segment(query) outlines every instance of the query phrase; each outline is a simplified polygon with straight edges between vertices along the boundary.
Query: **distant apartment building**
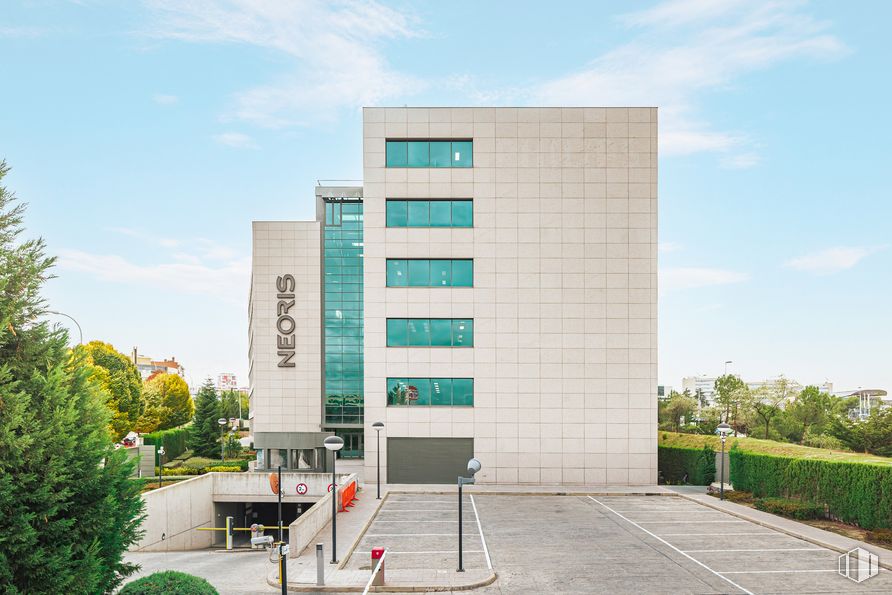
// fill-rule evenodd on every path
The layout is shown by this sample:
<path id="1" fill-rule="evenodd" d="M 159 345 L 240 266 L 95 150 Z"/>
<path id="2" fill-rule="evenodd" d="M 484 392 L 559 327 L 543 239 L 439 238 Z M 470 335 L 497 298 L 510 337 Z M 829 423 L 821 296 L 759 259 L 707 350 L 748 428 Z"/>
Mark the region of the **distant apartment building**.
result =
<path id="1" fill-rule="evenodd" d="M 150 357 L 138 354 L 137 348 L 135 346 L 132 352 L 131 359 L 136 366 L 141 376 L 144 381 L 156 373 L 164 373 L 175 374 L 184 377 L 184 367 L 172 357 L 164 360 L 154 360 Z"/>
<path id="2" fill-rule="evenodd" d="M 693 396 L 703 399 L 708 406 L 714 404 L 715 398 L 715 385 L 716 377 L 701 375 L 699 376 L 691 376 L 683 378 L 682 383 L 682 391 L 687 391 Z"/>

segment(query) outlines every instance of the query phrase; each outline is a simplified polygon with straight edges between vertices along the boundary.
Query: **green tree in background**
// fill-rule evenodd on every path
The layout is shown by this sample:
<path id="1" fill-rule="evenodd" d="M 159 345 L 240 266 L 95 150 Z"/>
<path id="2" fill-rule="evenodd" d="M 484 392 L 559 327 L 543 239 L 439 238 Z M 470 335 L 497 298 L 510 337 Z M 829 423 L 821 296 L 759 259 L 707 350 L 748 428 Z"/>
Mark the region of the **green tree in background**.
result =
<path id="1" fill-rule="evenodd" d="M 187 383 L 177 374 L 160 373 L 146 381 L 143 391 L 146 404 L 144 415 L 149 416 L 157 416 L 159 423 L 157 427 L 145 431 L 164 430 L 187 423 L 194 415 L 195 406 L 192 400 Z"/>
<path id="2" fill-rule="evenodd" d="M 194 455 L 212 458 L 220 456 L 220 442 L 221 432 L 218 420 L 221 416 L 220 411 L 220 404 L 213 384 L 209 378 L 201 387 L 196 396 L 196 403 L 194 417 L 187 448 L 192 450 Z"/>
<path id="3" fill-rule="evenodd" d="M 753 415 L 760 425 L 764 425 L 764 433 L 763 438 L 770 439 L 770 427 L 772 420 L 781 414 L 785 403 L 795 398 L 796 394 L 789 380 L 781 375 L 778 379 L 757 389 L 754 393 L 750 406 Z"/>
<path id="4" fill-rule="evenodd" d="M 248 411 L 248 398 L 247 394 L 241 391 L 231 390 L 221 392 L 220 396 L 221 406 L 221 416 L 228 419 L 235 418 L 247 419 Z"/>
<path id="5" fill-rule="evenodd" d="M 55 259 L 46 256 L 43 240 L 21 240 L 23 205 L 13 205 L 14 197 L 0 183 L 0 585 L 4 594 L 35 593 L 110 593 L 136 568 L 122 561 L 123 553 L 138 537 L 142 506 L 139 484 L 129 478 L 134 467 L 123 450 L 114 450 L 109 430 L 110 415 L 105 403 L 110 397 L 83 355 L 67 349 L 68 333 L 39 319 L 46 306 L 39 293 Z M 8 170 L 5 162 L 0 162 L 0 182 Z"/>
<path id="6" fill-rule="evenodd" d="M 796 397 L 792 404 L 787 409 L 788 416 L 796 423 L 801 434 L 798 442 L 803 443 L 805 438 L 811 433 L 820 435 L 833 413 L 835 402 L 839 400 L 827 393 L 821 392 L 817 386 L 806 386 Z"/>
<path id="7" fill-rule="evenodd" d="M 833 418 L 828 428 L 828 433 L 840 440 L 845 446 L 854 451 L 884 456 L 892 456 L 892 409 L 874 409 L 869 417 L 865 420 L 851 419 L 842 416 Z"/>
<path id="8" fill-rule="evenodd" d="M 735 436 L 738 431 L 745 431 L 745 424 L 744 415 L 750 399 L 749 389 L 738 375 L 726 374 L 717 378 L 714 385 L 716 406 L 721 410 L 723 419 L 734 428 Z"/>
<path id="9" fill-rule="evenodd" d="M 86 345 L 78 346 L 74 351 L 83 353 L 85 363 L 94 366 L 94 377 L 110 395 L 107 405 L 112 413 L 111 428 L 114 439 L 119 440 L 134 428 L 143 411 L 142 390 L 143 383 L 137 368 L 127 356 L 117 351 L 112 345 L 99 341 L 92 341 Z"/>
<path id="10" fill-rule="evenodd" d="M 697 409 L 697 399 L 686 392 L 680 393 L 672 391 L 668 399 L 659 404 L 659 420 L 662 428 L 676 431 L 680 430 L 682 417 L 687 423 L 691 423 L 693 416 Z"/>

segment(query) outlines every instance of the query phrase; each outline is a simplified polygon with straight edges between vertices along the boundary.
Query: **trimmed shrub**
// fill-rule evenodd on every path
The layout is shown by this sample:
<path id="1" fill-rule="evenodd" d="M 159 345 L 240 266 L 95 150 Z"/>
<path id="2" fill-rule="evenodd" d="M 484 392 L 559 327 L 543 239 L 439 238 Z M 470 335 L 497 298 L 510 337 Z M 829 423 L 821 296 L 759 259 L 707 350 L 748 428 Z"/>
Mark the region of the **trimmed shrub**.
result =
<path id="1" fill-rule="evenodd" d="M 127 584 L 119 591 L 119 595 L 219 595 L 218 591 L 205 579 L 177 571 L 160 571 Z"/>
<path id="2" fill-rule="evenodd" d="M 816 504 L 785 498 L 759 498 L 754 501 L 755 507 L 760 510 L 786 517 L 801 520 L 808 520 L 824 518 L 825 514 L 824 507 Z"/>
<path id="3" fill-rule="evenodd" d="M 205 468 L 204 471 L 205 473 L 216 472 L 223 472 L 227 473 L 236 472 L 240 472 L 243 470 L 238 466 L 224 466 L 213 466 Z"/>
<path id="4" fill-rule="evenodd" d="M 658 451 L 658 466 L 664 480 L 669 483 L 684 483 L 687 475 L 687 483 L 694 485 L 709 485 L 714 481 L 716 473 L 715 464 L 715 452 L 710 448 L 705 446 L 701 449 L 695 449 L 659 446 Z"/>
<path id="5" fill-rule="evenodd" d="M 795 458 L 758 454 L 732 448 L 730 452 L 731 481 L 736 489 L 752 492 L 757 497 L 794 498 L 814 503 L 828 511 L 831 517 L 867 529 L 892 528 L 892 465 L 885 465 Z"/>
<path id="6" fill-rule="evenodd" d="M 159 445 L 164 447 L 165 451 L 165 459 L 171 460 L 182 454 L 186 449 L 186 444 L 190 430 L 189 426 L 182 426 L 176 428 L 148 433 L 143 435 L 144 444 L 149 445 Z"/>
<path id="7" fill-rule="evenodd" d="M 724 493 L 724 499 L 731 502 L 746 504 L 753 504 L 753 495 L 748 492 L 731 489 L 726 489 Z M 707 489 L 707 494 L 719 498 L 721 495 L 720 489 L 711 487 Z"/>

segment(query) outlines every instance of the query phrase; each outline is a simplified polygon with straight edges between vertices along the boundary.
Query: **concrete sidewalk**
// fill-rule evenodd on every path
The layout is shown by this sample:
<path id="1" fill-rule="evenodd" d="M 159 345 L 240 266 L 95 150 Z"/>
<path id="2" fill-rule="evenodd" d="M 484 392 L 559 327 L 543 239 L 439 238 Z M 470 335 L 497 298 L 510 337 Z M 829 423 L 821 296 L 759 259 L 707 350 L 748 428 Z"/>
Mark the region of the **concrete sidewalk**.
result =
<path id="1" fill-rule="evenodd" d="M 682 497 L 760 525 L 841 553 L 860 547 L 870 551 L 878 556 L 880 566 L 892 570 L 892 551 L 876 545 L 863 542 L 779 516 L 725 500 L 724 501 L 706 494 L 706 486 L 667 486 L 670 491 Z"/>

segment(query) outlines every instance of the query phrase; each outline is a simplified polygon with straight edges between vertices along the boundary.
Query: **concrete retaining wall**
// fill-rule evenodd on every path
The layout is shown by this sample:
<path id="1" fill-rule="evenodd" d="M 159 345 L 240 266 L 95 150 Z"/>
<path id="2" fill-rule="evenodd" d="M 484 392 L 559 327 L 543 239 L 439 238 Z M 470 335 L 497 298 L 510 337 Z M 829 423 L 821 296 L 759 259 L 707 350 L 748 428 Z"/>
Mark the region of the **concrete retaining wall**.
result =
<path id="1" fill-rule="evenodd" d="M 313 542 L 315 537 L 323 527 L 330 523 L 332 515 L 331 493 L 328 493 L 289 525 L 289 557 L 294 558 L 298 557 L 309 544 Z M 356 473 L 351 475 L 339 478 L 340 485 L 338 489 L 338 494 L 352 482 L 357 482 Z"/>
<path id="2" fill-rule="evenodd" d="M 200 527 L 213 527 L 213 476 L 209 474 L 180 482 L 143 494 L 146 517 L 142 525 L 144 535 L 138 543 L 130 548 L 134 551 L 178 551 L 200 549 L 211 546 L 214 532 L 194 530 Z"/>

